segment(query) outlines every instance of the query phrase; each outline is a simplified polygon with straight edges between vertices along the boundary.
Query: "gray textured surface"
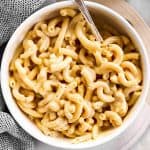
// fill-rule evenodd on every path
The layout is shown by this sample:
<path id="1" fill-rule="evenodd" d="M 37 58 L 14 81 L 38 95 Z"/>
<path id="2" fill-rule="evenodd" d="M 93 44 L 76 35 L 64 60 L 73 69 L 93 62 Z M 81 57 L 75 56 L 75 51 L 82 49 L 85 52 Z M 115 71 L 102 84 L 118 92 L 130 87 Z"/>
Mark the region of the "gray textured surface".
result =
<path id="1" fill-rule="evenodd" d="M 34 145 L 33 140 L 24 130 L 20 128 L 9 114 L 4 112 L 0 112 L 0 150 L 32 150 L 34 149 Z"/>
<path id="2" fill-rule="evenodd" d="M 23 20 L 24 20 L 31 14 L 36 10 L 42 7 L 52 1 L 56 1 L 54 0 L 33 0 L 35 1 L 29 0 L 0 0 L 0 45 L 1 45 L 9 39 L 9 38 L 15 30 L 17 26 L 21 24 Z"/>

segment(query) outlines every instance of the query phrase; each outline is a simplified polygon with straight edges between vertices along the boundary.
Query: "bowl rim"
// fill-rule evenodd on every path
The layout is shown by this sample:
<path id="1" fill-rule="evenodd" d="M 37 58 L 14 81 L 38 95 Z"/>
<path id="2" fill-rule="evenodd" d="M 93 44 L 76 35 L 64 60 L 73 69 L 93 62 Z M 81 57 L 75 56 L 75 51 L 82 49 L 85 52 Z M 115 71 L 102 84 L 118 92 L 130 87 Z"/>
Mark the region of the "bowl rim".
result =
<path id="1" fill-rule="evenodd" d="M 1 87 L 3 96 L 6 104 L 10 112 L 19 125 L 29 134 L 33 137 L 37 139 L 42 142 L 47 144 L 58 148 L 71 149 L 78 149 L 89 148 L 104 144 L 105 143 L 112 140 L 113 139 L 118 136 L 126 130 L 127 128 L 134 120 L 143 107 L 146 99 L 149 87 L 150 80 L 147 80 L 147 82 L 145 82 L 145 86 L 143 90 L 144 91 L 142 97 L 140 104 L 132 114 L 132 117 L 129 118 L 127 122 L 123 123 L 123 125 L 119 128 L 118 132 L 111 134 L 109 138 L 101 141 L 102 140 L 93 140 L 89 145 L 87 142 L 80 144 L 75 145 L 77 144 L 60 145 L 59 142 L 55 143 L 50 141 L 46 141 L 36 135 L 36 133 L 30 132 L 33 129 L 30 129 L 26 126 L 22 124 L 21 113 L 16 115 L 14 110 L 13 109 L 15 106 L 15 104 L 13 104 L 9 103 L 11 98 L 11 102 L 13 99 L 7 95 L 8 91 L 7 90 L 9 86 L 6 83 L 6 76 L 5 78 L 6 69 L 5 65 L 9 62 L 4 58 L 7 57 L 9 50 L 10 44 L 11 46 L 11 41 L 13 41 L 13 39 L 21 29 L 25 23 L 25 22 L 29 21 L 33 19 L 34 21 L 35 16 L 39 14 L 52 9 L 52 11 L 59 9 L 60 7 L 64 8 L 63 7 L 73 6 L 73 2 L 69 1 L 63 1 L 61 2 L 57 2 L 44 7 L 34 13 L 22 22 L 13 34 L 10 39 L 7 45 L 3 54 L 1 66 Z M 148 68 L 149 63 L 148 59 L 148 55 L 146 54 L 146 50 L 144 45 L 141 39 L 133 27 L 120 15 L 116 12 L 109 8 L 101 4 L 94 2 L 87 2 L 86 0 L 86 5 L 88 5 L 91 7 L 97 7 L 103 11 L 105 11 L 112 14 L 120 20 L 120 22 L 124 23 L 132 32 L 137 39 L 140 44 L 142 48 L 142 52 L 145 59 L 144 61 L 146 69 L 147 72 L 145 73 L 147 78 L 149 78 L 150 74 Z"/>

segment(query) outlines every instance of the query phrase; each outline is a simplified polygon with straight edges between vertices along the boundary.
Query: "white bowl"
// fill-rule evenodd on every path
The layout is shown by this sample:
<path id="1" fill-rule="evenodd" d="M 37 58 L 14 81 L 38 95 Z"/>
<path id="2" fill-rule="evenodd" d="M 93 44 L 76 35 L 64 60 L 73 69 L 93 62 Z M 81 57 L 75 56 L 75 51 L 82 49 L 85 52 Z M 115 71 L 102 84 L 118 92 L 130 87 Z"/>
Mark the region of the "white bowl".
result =
<path id="1" fill-rule="evenodd" d="M 110 9 L 104 6 L 97 3 L 91 2 L 86 2 L 91 12 L 101 21 L 100 17 L 104 19 L 115 27 L 122 32 L 127 34 L 131 39 L 139 51 L 141 55 L 142 64 L 143 72 L 143 90 L 141 96 L 128 115 L 125 119 L 122 126 L 118 128 L 111 130 L 101 134 L 97 140 L 89 141 L 82 143 L 76 144 L 72 144 L 69 140 L 65 139 L 55 138 L 46 136 L 24 115 L 16 104 L 12 96 L 9 86 L 8 82 L 9 74 L 9 64 L 14 54 L 17 47 L 23 39 L 28 30 L 36 23 L 41 20 L 53 17 L 57 15 L 59 9 L 66 7 L 75 7 L 71 1 L 65 1 L 63 2 L 59 2 L 48 6 L 43 8 L 36 12 L 24 21 L 17 29 L 12 36 L 8 43 L 6 48 L 2 59 L 1 70 L 1 86 L 3 95 L 8 108 L 10 112 L 21 127 L 28 133 L 32 136 L 40 141 L 53 146 L 61 148 L 70 149 L 88 148 L 96 146 L 112 140 L 123 132 L 130 125 L 131 125 L 134 120 L 140 112 L 145 102 L 148 92 L 149 84 L 150 80 L 148 56 L 142 41 L 139 36 L 131 25 L 122 17 L 117 13 Z"/>

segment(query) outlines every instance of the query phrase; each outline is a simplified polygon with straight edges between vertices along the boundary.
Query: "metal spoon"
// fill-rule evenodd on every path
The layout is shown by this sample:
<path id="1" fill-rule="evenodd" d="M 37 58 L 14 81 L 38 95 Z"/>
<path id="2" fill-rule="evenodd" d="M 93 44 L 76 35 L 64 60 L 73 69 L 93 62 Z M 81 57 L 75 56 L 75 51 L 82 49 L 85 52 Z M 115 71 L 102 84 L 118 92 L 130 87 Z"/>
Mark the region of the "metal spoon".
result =
<path id="1" fill-rule="evenodd" d="M 101 42 L 103 41 L 103 39 L 98 30 L 94 22 L 93 21 L 93 20 L 84 2 L 84 0 L 74 0 L 74 1 L 77 5 L 82 14 L 86 20 L 87 22 L 90 26 L 93 33 L 96 37 L 96 41 L 97 40 Z"/>

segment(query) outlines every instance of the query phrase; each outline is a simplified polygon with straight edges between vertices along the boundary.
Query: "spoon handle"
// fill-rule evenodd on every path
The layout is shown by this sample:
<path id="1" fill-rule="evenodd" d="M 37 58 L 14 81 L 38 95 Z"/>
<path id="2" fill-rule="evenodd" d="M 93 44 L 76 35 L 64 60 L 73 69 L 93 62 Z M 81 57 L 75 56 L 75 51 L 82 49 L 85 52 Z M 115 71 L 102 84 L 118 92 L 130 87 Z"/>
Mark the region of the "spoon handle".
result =
<path id="1" fill-rule="evenodd" d="M 77 5 L 79 9 L 83 15 L 87 22 L 90 26 L 93 34 L 96 36 L 96 40 L 101 41 L 103 41 L 103 39 L 94 23 L 92 18 L 84 2 L 84 0 L 74 0 L 74 1 Z"/>

